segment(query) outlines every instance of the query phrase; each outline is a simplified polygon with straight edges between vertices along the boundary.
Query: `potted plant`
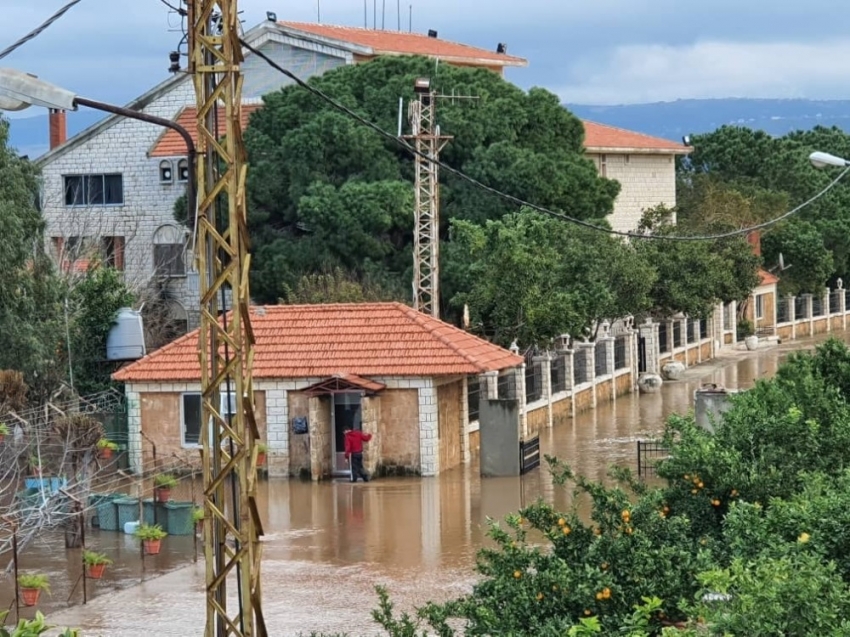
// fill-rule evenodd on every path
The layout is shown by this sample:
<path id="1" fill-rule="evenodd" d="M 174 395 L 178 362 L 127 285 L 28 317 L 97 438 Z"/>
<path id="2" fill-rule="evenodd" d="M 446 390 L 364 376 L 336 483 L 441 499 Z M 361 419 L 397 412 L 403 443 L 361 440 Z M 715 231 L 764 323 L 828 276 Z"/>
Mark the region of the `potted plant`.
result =
<path id="1" fill-rule="evenodd" d="M 156 496 L 158 502 L 163 503 L 168 502 L 171 496 L 171 491 L 177 484 L 177 480 L 172 474 L 160 474 L 155 477 L 154 481 Z"/>
<path id="2" fill-rule="evenodd" d="M 114 454 L 118 449 L 118 445 L 115 443 L 105 438 L 101 438 L 97 443 L 98 453 L 98 457 L 104 460 L 108 460 L 112 458 Z"/>
<path id="3" fill-rule="evenodd" d="M 35 606 L 38 602 L 41 592 L 44 591 L 49 592 L 49 581 L 47 575 L 34 573 L 23 573 L 18 576 L 18 583 L 22 600 L 25 606 Z"/>
<path id="4" fill-rule="evenodd" d="M 142 541 L 144 548 L 145 555 L 156 555 L 160 553 L 162 539 L 168 535 L 160 525 L 150 525 L 144 524 L 139 526 L 135 532 L 135 536 Z"/>
<path id="5" fill-rule="evenodd" d="M 205 516 L 204 509 L 200 507 L 196 507 L 193 511 L 192 516 L 193 522 L 195 527 L 196 533 L 203 534 L 203 523 Z"/>
<path id="6" fill-rule="evenodd" d="M 258 443 L 257 446 L 258 453 L 257 454 L 257 467 L 265 466 L 268 449 L 267 445 L 263 443 Z"/>
<path id="7" fill-rule="evenodd" d="M 10 434 L 10 430 L 7 424 L 0 422 L 0 442 L 8 435 Z"/>
<path id="8" fill-rule="evenodd" d="M 103 554 L 92 551 L 84 550 L 83 553 L 83 561 L 86 568 L 86 576 L 92 579 L 102 579 L 106 566 L 112 564 L 112 560 Z"/>

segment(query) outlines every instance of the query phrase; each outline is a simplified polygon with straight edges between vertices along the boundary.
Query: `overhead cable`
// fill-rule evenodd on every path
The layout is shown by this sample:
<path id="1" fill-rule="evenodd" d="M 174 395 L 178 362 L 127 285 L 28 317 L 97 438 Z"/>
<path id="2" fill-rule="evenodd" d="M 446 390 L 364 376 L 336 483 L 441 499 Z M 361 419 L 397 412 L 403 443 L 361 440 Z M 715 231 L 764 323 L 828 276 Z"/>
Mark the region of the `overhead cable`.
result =
<path id="1" fill-rule="evenodd" d="M 60 18 L 74 6 L 82 0 L 71 0 L 43 23 L 14 43 L 2 51 L 0 51 L 0 59 L 4 58 L 16 50 L 24 44 L 38 36 Z"/>

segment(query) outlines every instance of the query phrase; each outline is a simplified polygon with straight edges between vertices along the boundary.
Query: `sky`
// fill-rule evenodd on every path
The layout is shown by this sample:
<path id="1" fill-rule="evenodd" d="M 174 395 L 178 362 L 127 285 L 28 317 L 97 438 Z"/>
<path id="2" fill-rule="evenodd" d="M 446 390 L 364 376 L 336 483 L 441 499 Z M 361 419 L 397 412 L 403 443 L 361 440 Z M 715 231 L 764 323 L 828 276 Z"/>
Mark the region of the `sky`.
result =
<path id="1" fill-rule="evenodd" d="M 498 42 L 508 43 L 508 53 L 529 59 L 528 68 L 510 70 L 507 78 L 522 87 L 542 86 L 558 94 L 566 104 L 628 104 L 692 98 L 756 97 L 781 98 L 841 99 L 850 97 L 850 7 L 842 0 L 639 0 L 413 0 L 413 31 L 437 30 L 440 37 L 494 50 Z M 181 39 L 180 19 L 158 0 L 83 0 L 44 33 L 1 61 L 0 65 L 26 71 L 93 99 L 125 104 L 167 77 L 168 55 Z M 363 26 L 365 0 L 238 0 L 246 30 L 265 19 L 266 11 L 274 11 L 280 20 L 315 21 L 320 10 L 323 23 Z M 0 0 L 0 48 L 4 47 L 49 17 L 65 0 Z M 398 27 L 400 3 L 402 29 L 409 28 L 410 0 L 366 0 L 370 27 L 373 23 L 373 6 L 377 5 L 377 24 L 392 29 Z"/>

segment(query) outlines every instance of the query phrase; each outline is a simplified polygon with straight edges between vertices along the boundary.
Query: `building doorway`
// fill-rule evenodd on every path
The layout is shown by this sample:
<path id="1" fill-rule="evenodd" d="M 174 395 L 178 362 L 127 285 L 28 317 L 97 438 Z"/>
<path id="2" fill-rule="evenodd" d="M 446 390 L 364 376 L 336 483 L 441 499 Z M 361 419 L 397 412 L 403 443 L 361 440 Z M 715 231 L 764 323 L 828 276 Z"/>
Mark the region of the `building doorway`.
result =
<path id="1" fill-rule="evenodd" d="M 362 429 L 362 410 L 361 403 L 362 391 L 344 392 L 333 394 L 332 422 L 333 438 L 333 471 L 335 475 L 349 475 L 349 467 L 345 460 L 344 453 L 345 449 L 344 440 L 344 431 L 349 428 L 358 430 Z"/>

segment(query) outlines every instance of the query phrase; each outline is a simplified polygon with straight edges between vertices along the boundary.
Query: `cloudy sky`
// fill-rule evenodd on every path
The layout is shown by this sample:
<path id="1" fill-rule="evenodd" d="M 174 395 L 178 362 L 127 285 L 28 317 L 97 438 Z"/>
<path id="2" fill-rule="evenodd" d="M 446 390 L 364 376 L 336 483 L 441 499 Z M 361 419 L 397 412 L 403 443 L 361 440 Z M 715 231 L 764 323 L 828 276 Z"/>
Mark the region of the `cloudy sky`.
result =
<path id="1" fill-rule="evenodd" d="M 819 99 L 850 98 L 850 9 L 844 0 L 554 0 L 413 0 L 413 30 L 421 32 L 437 28 L 441 37 L 492 49 L 499 41 L 508 43 L 510 53 L 528 58 L 529 68 L 510 71 L 510 79 L 523 87 L 544 86 L 571 103 L 612 104 L 715 97 L 802 97 Z M 125 103 L 167 77 L 168 53 L 180 41 L 180 20 L 158 0 L 83 0 L 49 30 L 0 62 L 38 75 L 93 99 Z M 364 0 L 239 0 L 246 29 L 263 20 L 267 10 L 276 12 L 279 19 L 315 21 L 320 2 L 321 22 L 363 26 Z M 66 0 L 0 0 L 0 48 L 5 47 L 57 10 Z M 387 28 L 397 27 L 399 0 L 366 0 L 371 26 L 373 1 L 377 6 L 377 23 L 382 24 L 382 5 Z M 410 0 L 400 0 L 403 29 L 408 27 Z"/>

